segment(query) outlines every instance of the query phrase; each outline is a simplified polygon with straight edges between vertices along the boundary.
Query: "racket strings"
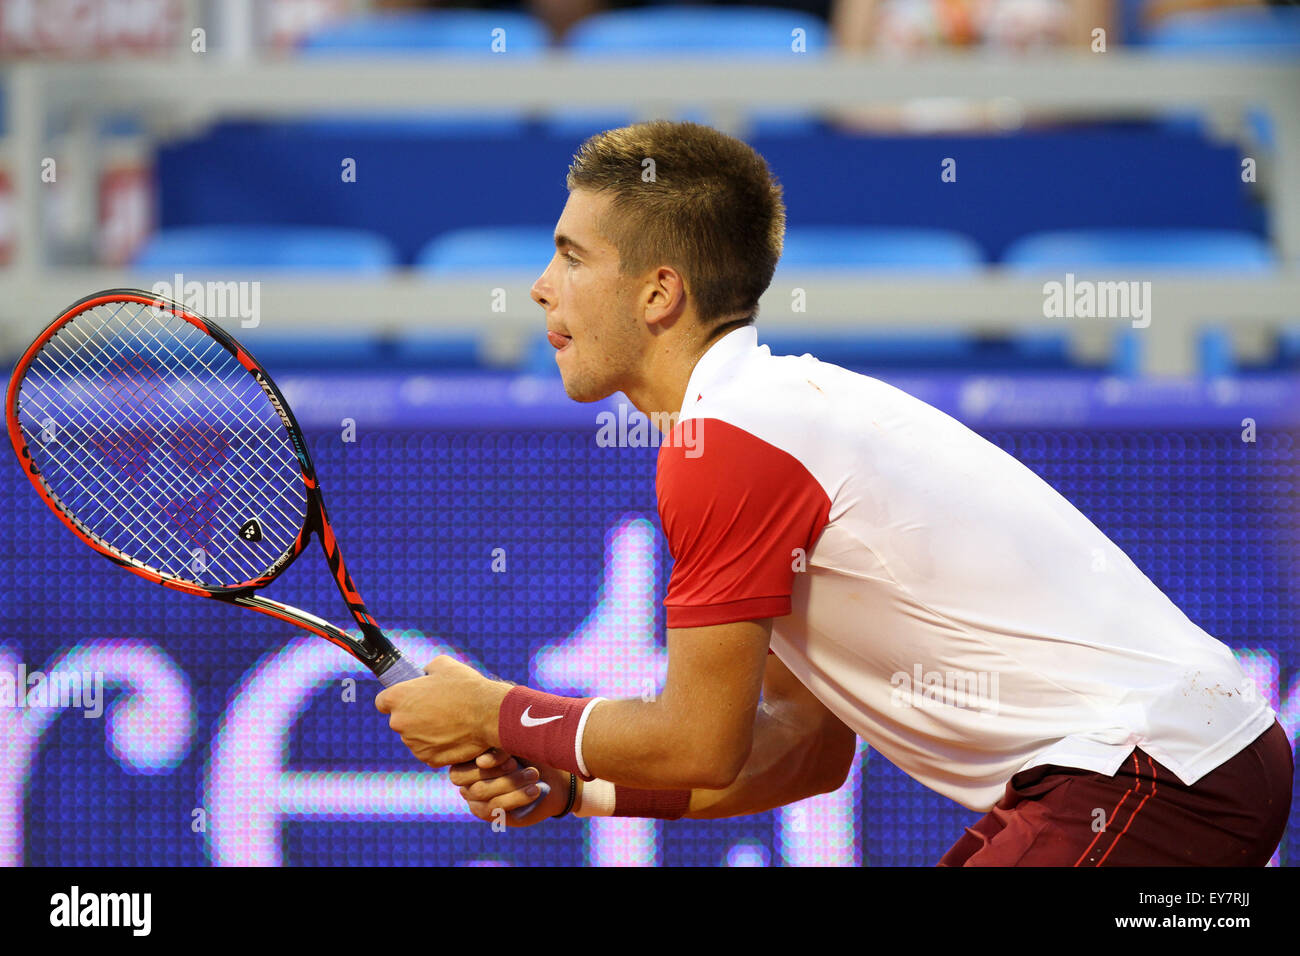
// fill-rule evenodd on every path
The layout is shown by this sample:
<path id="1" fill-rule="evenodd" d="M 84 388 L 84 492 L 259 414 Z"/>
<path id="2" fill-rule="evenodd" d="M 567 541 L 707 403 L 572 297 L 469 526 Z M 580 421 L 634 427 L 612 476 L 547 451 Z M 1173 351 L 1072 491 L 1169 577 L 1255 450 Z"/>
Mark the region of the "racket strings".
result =
<path id="1" fill-rule="evenodd" d="M 247 384 L 248 377 L 246 372 L 234 362 L 229 353 L 195 330 L 190 335 L 207 345 L 222 368 L 213 367 L 209 357 L 198 356 L 184 339 L 162 342 L 151 332 L 151 342 L 140 339 L 138 329 L 133 342 L 136 347 L 156 348 L 179 344 L 203 367 L 210 377 L 233 374 L 235 382 Z M 205 511 L 212 510 L 215 498 L 211 490 L 201 491 L 187 501 L 187 489 L 177 488 L 175 481 L 169 481 L 167 486 L 178 494 L 178 499 L 165 503 L 164 512 L 179 529 L 206 527 L 210 522 L 196 522 L 190 519 L 198 517 Z M 177 421 L 173 415 L 167 415 L 164 405 L 155 409 L 163 414 L 166 428 L 181 435 L 193 434 L 195 429 Z M 285 530 L 295 536 L 301 523 L 301 516 L 292 519 L 275 506 L 274 498 L 268 502 L 285 522 Z M 245 413 L 252 415 L 258 413 L 236 391 L 233 396 L 238 399 Z M 220 399 L 224 397 L 220 392 L 209 387 L 203 379 L 192 380 L 204 385 L 209 393 L 208 399 Z M 176 381 L 187 386 L 193 399 L 203 399 L 190 387 L 191 383 L 181 379 Z M 173 451 L 188 447 L 183 439 L 171 443 Z M 255 467 L 257 462 L 246 457 L 242 464 L 246 470 Z M 148 407 L 143 403 L 134 402 L 125 407 L 140 409 Z M 192 330 L 189 325 L 175 319 L 180 330 Z M 194 513 L 186 515 L 186 504 L 192 504 Z M 262 451 L 274 451 L 283 449 L 269 448 L 264 441 Z M 265 403 L 259 387 L 256 391 L 260 402 Z M 208 425 L 203 429 L 210 432 L 217 430 Z M 134 390 L 133 394 L 139 394 L 139 390 Z M 228 514 L 228 519 L 235 516 Z"/>
<path id="2" fill-rule="evenodd" d="M 222 400 L 231 396 L 239 401 L 243 413 L 249 416 L 262 416 L 261 420 L 265 421 L 266 401 L 260 387 L 252 390 L 246 372 L 227 351 L 183 321 L 172 317 L 178 328 L 189 334 L 184 338 L 178 337 L 173 341 L 161 341 L 153 332 L 149 343 L 137 341 L 137 345 L 155 348 L 179 345 L 208 373 L 205 378 L 193 378 L 189 381 L 177 379 L 179 384 L 184 384 L 196 401 Z M 262 443 L 261 451 L 274 456 L 288 448 L 275 418 L 270 432 L 257 432 L 252 435 Z M 255 394 L 255 405 L 250 405 L 238 391 L 224 393 L 211 387 L 208 381 L 219 380 L 223 377 L 230 378 Z M 201 431 L 211 434 L 221 434 L 220 430 L 208 425 L 194 428 L 168 416 L 168 423 L 176 434 L 187 437 Z M 273 497 L 266 502 L 275 509 L 295 535 L 301 523 L 301 514 L 291 517 L 278 508 Z M 181 453 L 177 457 L 197 457 L 184 441 L 172 442 L 172 451 Z M 186 338 L 196 339 L 206 345 L 207 357 L 200 356 L 191 348 Z M 193 391 L 193 384 L 202 385 L 209 393 L 206 398 Z M 242 466 L 246 469 L 256 467 L 258 462 L 245 456 Z M 281 439 L 274 443 L 267 443 L 267 436 Z M 215 367 L 210 363 L 214 360 L 219 364 Z M 291 469 L 294 479 L 298 474 Z M 229 447 L 223 436 L 222 441 Z"/>
<path id="3" fill-rule="evenodd" d="M 295 453 L 283 426 L 261 387 L 219 342 L 167 310 L 132 302 L 114 302 L 88 309 L 59 329 L 30 364 L 19 390 L 20 423 L 48 488 L 83 533 L 124 556 L 170 576 L 210 586 L 233 586 L 262 576 L 293 545 L 305 519 L 307 499 Z M 253 517 L 262 529 L 260 542 L 241 536 L 240 529 Z"/>
<path id="4" fill-rule="evenodd" d="M 125 421 L 117 428 L 105 427 L 103 422 L 82 417 L 80 423 L 85 425 L 90 441 L 101 450 L 110 449 L 120 450 L 120 439 L 113 436 L 115 432 L 120 436 L 145 437 L 140 443 L 146 456 L 151 451 L 154 443 L 155 431 L 146 424 L 132 425 Z M 123 499 L 109 489 L 106 498 L 96 499 L 92 491 L 86 505 L 98 508 L 98 513 L 76 512 L 81 519 L 103 517 L 119 518 L 119 524 L 130 512 L 129 507 L 124 506 Z M 121 524 L 121 529 L 139 545 L 148 544 L 135 534 L 131 525 Z M 128 479 L 137 480 L 142 469 L 133 467 L 124 470 Z M 88 395 L 100 406 L 99 410 L 107 415 L 108 411 L 93 393 L 83 389 L 83 396 Z M 65 465 L 65 469 L 83 491 L 90 491 Z M 112 463 L 121 465 L 121 457 L 110 452 L 107 456 Z M 180 512 L 174 503 L 170 508 L 173 519 Z M 92 467 L 91 463 L 84 459 L 76 459 L 77 464 Z M 168 486 L 178 494 L 184 495 L 173 483 L 167 482 Z M 105 373 L 116 364 L 116 360 L 108 362 L 104 369 Z M 140 402 L 121 405 L 122 412 Z M 118 506 L 120 510 L 116 515 L 108 506 Z M 139 389 L 133 389 L 131 394 L 140 395 Z M 84 348 L 87 343 L 83 340 L 80 345 Z M 66 352 L 57 349 L 66 358 Z"/>
<path id="5" fill-rule="evenodd" d="M 83 524 L 92 523 L 94 518 L 101 517 L 117 520 L 119 529 L 129 537 L 132 543 L 145 551 L 158 549 L 159 535 L 155 533 L 152 540 L 146 540 L 134 531 L 138 528 L 150 529 L 151 525 L 138 522 L 126 523 L 126 518 L 132 517 L 131 505 L 109 487 L 105 496 L 97 498 L 94 493 L 65 462 L 61 462 L 65 472 L 89 497 L 81 502 L 71 501 L 74 513 Z M 149 441 L 141 443 L 153 446 L 152 438 L 158 431 L 142 422 L 131 423 L 125 414 L 128 409 L 148 407 L 137 398 L 142 394 L 141 388 L 131 388 L 131 393 L 137 400 L 120 403 L 118 411 L 125 413 L 116 427 L 82 415 L 78 423 L 84 426 L 92 443 L 100 448 L 117 447 L 114 432 L 132 436 L 149 435 Z M 177 495 L 176 500 L 165 502 L 162 513 L 181 531 L 191 523 L 184 521 L 185 492 L 172 481 L 158 482 Z M 119 360 L 111 358 L 101 364 L 99 371 L 105 375 L 110 386 L 119 377 L 114 367 L 121 364 Z M 93 390 L 82 388 L 82 398 L 89 397 L 99 406 L 98 411 L 107 415 L 113 406 L 105 407 Z M 94 467 L 93 461 L 75 456 L 76 445 L 71 458 L 76 464 L 90 468 Z M 63 360 L 63 370 L 67 371 L 71 363 L 67 351 L 55 348 Z M 214 496 L 209 493 L 195 500 L 210 507 Z M 89 340 L 83 337 L 79 341 L 73 333 L 72 338 L 80 342 L 82 359 L 88 353 L 84 351 Z M 127 470 L 124 477 L 135 480 L 139 478 L 139 470 L 132 468 Z M 131 550 L 122 546 L 120 541 L 107 542 L 130 555 Z M 92 360 L 81 371 L 94 370 L 95 366 Z M 87 505 L 98 509 L 94 515 L 85 510 Z M 120 460 L 113 462 L 116 456 L 108 455 L 110 462 L 120 464 Z M 122 389 L 112 388 L 114 392 L 122 397 Z M 160 478 L 160 473 L 155 473 L 155 479 Z"/>
<path id="6" fill-rule="evenodd" d="M 175 480 L 165 480 L 160 483 L 173 493 L 173 499 L 162 502 L 162 513 L 172 526 L 192 543 L 207 544 L 208 531 L 212 525 L 212 512 L 221 510 L 219 506 L 218 489 L 211 488 L 201 489 L 191 494 L 192 489 L 180 488 Z M 117 369 L 124 364 L 132 365 L 136 363 L 122 361 L 120 350 L 111 349 L 111 340 L 104 340 L 98 335 L 94 341 L 83 336 L 78 339 L 74 334 L 74 339 L 80 342 L 82 350 L 79 354 L 83 357 L 95 354 L 86 350 L 87 343 L 97 345 L 108 357 L 101 360 L 97 366 L 93 358 L 86 364 L 86 368 L 104 375 L 110 384 L 114 384 L 119 376 Z M 163 411 L 163 406 L 149 404 L 160 392 L 156 385 L 147 381 L 155 376 L 139 374 L 138 378 L 154 386 L 147 391 L 136 382 L 129 388 L 130 400 L 121 402 L 118 407 L 121 411 L 135 411 L 138 419 L 148 408 L 158 412 Z M 126 424 L 120 429 L 128 434 L 151 430 L 145 422 L 131 422 L 129 416 L 124 418 Z M 132 344 L 138 349 L 145 347 L 158 347 L 158 336 L 152 335 L 153 343 L 145 342 L 137 333 Z M 163 427 L 152 429 L 153 433 L 162 433 L 171 425 L 175 424 L 175 416 L 161 415 Z M 131 534 L 134 544 L 154 544 L 156 549 L 157 540 L 150 542 L 142 541 L 139 535 Z M 104 406 L 92 389 L 88 391 L 102 410 Z M 66 368 L 69 361 L 66 351 L 60 351 Z M 167 478 L 166 472 L 155 471 L 155 478 Z M 121 387 L 112 389 L 120 398 L 124 397 Z M 217 570 L 222 569 L 225 563 L 217 556 Z M 208 361 L 202 361 L 203 365 L 211 371 L 216 371 Z M 202 341 L 211 345 L 216 345 L 195 331 Z M 201 548 L 205 559 L 211 556 L 207 548 Z M 241 378 L 248 378 L 240 368 L 237 373 Z M 113 495 L 114 503 L 121 503 L 120 496 Z M 301 521 L 295 521 L 292 531 L 296 535 L 296 527 Z M 237 516 L 228 513 L 225 518 L 232 520 Z M 195 355 L 193 348 L 188 350 L 191 355 Z M 190 328 L 187 324 L 180 328 Z M 146 400 L 141 400 L 141 396 L 145 396 Z M 172 542 L 173 551 L 176 545 Z M 249 408 L 245 401 L 244 407 Z M 191 558 L 194 551 L 190 550 Z"/>

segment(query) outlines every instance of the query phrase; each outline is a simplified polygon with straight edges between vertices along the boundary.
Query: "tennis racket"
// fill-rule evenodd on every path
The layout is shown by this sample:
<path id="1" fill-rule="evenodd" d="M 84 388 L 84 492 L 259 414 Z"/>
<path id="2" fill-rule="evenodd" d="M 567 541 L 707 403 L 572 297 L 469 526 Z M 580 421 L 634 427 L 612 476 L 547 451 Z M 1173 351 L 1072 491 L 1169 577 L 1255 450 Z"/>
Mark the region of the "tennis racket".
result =
<path id="1" fill-rule="evenodd" d="M 342 648 L 370 669 L 385 687 L 424 676 L 385 636 L 354 585 L 328 518 L 319 482 L 300 429 L 286 401 L 264 367 L 220 327 L 171 301 L 141 290 L 113 289 L 86 296 L 59 315 L 21 356 L 9 384 L 5 408 L 10 439 L 27 476 L 45 504 L 85 544 L 134 574 L 164 587 L 254 610 L 305 629 Z M 257 594 L 293 564 L 313 534 L 320 540 L 333 578 L 360 633 L 354 635 L 317 616 Z M 513 812 L 522 817 L 532 804 Z"/>

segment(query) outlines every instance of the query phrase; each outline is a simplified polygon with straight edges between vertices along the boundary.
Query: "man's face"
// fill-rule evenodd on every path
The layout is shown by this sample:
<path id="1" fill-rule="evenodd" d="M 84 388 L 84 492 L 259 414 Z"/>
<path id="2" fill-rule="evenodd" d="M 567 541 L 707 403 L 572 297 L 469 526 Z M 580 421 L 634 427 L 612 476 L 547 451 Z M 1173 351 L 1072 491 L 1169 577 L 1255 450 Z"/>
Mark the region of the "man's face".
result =
<path id="1" fill-rule="evenodd" d="M 548 338 L 557 351 L 556 360 L 568 396 L 580 402 L 594 402 L 626 388 L 637 368 L 647 332 L 634 308 L 636 281 L 620 275 L 618 250 L 599 232 L 598 223 L 608 212 L 610 197 L 585 190 L 573 190 L 555 228 L 556 254 L 531 289 L 532 298 L 545 309 Z"/>

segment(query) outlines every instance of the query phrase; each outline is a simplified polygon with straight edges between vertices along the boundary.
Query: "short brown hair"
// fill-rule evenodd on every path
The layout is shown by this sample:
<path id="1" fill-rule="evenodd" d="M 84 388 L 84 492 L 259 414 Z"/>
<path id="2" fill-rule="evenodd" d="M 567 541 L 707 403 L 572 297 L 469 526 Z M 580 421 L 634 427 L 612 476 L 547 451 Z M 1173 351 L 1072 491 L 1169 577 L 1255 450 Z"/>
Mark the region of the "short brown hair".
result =
<path id="1" fill-rule="evenodd" d="M 682 272 L 702 323 L 740 314 L 756 316 L 760 297 L 769 285 L 784 245 L 785 211 L 781 187 L 763 158 L 744 142 L 701 124 L 659 120 L 615 129 L 592 136 L 582 144 L 567 174 L 567 188 L 611 193 L 611 208 L 620 214 L 599 225 L 601 233 L 618 249 L 622 274 L 638 273 L 662 263 Z M 646 159 L 653 160 L 654 177 L 643 176 Z"/>

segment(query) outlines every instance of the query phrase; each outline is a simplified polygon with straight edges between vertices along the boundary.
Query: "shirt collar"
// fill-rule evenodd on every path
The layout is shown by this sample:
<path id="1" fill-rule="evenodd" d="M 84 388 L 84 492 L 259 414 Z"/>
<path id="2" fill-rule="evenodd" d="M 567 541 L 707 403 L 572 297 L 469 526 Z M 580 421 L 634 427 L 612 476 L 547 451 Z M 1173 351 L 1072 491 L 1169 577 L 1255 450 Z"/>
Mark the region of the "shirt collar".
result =
<path id="1" fill-rule="evenodd" d="M 711 384 L 721 377 L 726 367 L 748 355 L 758 348 L 757 329 L 752 323 L 738 328 L 726 334 L 711 346 L 698 360 L 689 379 L 681 410 L 683 414 L 697 403 Z"/>

